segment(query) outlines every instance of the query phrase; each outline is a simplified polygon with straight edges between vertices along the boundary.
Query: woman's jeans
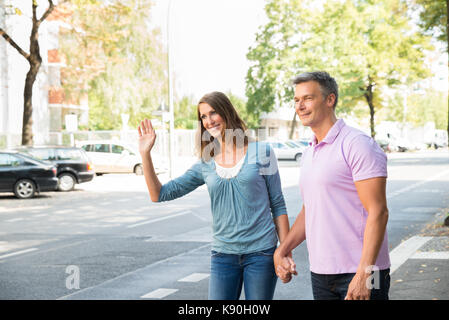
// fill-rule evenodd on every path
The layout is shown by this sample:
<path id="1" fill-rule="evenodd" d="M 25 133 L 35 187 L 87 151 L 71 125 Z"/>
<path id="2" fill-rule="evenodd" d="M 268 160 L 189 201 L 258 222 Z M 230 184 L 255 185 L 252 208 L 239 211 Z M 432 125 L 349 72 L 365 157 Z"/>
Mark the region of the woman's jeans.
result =
<path id="1" fill-rule="evenodd" d="M 336 274 L 334 275 L 318 274 L 311 272 L 312 287 L 314 299 L 317 300 L 343 300 L 346 296 L 349 284 L 352 280 L 355 274 L 356 273 Z M 389 299 L 388 295 L 390 286 L 390 269 L 384 269 L 386 270 L 375 271 L 379 273 L 372 277 L 379 277 L 374 281 L 373 288 L 371 289 L 370 300 L 387 300 Z"/>
<path id="2" fill-rule="evenodd" d="M 240 255 L 236 254 L 228 254 L 211 251 L 211 274 L 209 284 L 209 300 L 238 300 L 240 296 L 243 284 L 246 300 L 272 300 L 273 298 L 277 277 L 274 270 L 273 255 L 276 247 L 253 253 Z"/>

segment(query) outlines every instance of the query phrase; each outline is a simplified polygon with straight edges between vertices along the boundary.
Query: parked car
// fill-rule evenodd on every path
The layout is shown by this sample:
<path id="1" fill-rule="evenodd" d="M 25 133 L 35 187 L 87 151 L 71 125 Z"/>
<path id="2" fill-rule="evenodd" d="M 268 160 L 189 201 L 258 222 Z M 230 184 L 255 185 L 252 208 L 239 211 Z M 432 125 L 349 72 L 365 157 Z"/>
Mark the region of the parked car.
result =
<path id="1" fill-rule="evenodd" d="M 137 175 L 142 175 L 143 173 L 142 159 L 138 151 L 131 146 L 123 142 L 107 140 L 100 141 L 80 141 L 75 144 L 85 150 L 88 156 L 94 165 L 97 175 L 101 175 L 107 173 L 134 173 Z M 157 156 L 153 157 L 156 174 L 163 172 L 164 168 L 161 166 L 162 162 Z"/>
<path id="2" fill-rule="evenodd" d="M 58 184 L 57 171 L 56 166 L 50 163 L 43 162 L 15 151 L 8 151 L 0 151 L 0 192 L 13 192 L 17 198 L 24 199 L 32 198 L 37 193 L 45 191 L 53 191 L 57 189 Z"/>
<path id="3" fill-rule="evenodd" d="M 289 141 L 285 141 L 287 142 L 269 142 L 270 146 L 272 147 L 277 159 L 291 159 L 295 160 L 299 162 L 301 158 L 304 148 L 298 146 Z"/>
<path id="4" fill-rule="evenodd" d="M 294 141 L 301 146 L 304 147 L 308 147 L 310 142 L 310 141 L 305 139 L 302 139 Z"/>
<path id="5" fill-rule="evenodd" d="M 83 149 L 74 147 L 60 146 L 36 146 L 32 147 L 19 147 L 14 150 L 27 154 L 35 158 L 53 163 L 57 166 L 57 176 L 59 181 L 58 186 L 58 191 L 70 191 L 74 189 L 75 184 L 91 181 L 94 177 L 95 173 L 87 155 Z"/>

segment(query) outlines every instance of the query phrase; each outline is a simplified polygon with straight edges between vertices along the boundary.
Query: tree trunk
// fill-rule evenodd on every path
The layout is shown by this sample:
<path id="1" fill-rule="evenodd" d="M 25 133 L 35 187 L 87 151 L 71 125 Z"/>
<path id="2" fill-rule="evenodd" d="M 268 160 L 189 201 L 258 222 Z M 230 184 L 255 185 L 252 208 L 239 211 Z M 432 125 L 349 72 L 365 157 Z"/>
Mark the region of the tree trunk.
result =
<path id="1" fill-rule="evenodd" d="M 30 68 L 27 74 L 25 83 L 24 94 L 24 109 L 23 113 L 22 134 L 22 145 L 33 145 L 33 136 L 32 127 L 33 123 L 32 116 L 33 111 L 32 102 L 32 91 L 34 83 L 35 82 L 40 65 L 40 63 L 30 63 Z"/>
<path id="2" fill-rule="evenodd" d="M 293 139 L 294 130 L 296 126 L 296 117 L 297 115 L 295 111 L 294 116 L 292 122 L 291 128 L 290 130 L 289 139 Z"/>
<path id="3" fill-rule="evenodd" d="M 22 145 L 33 145 L 33 135 L 32 128 L 33 122 L 32 118 L 33 108 L 32 104 L 33 86 L 37 76 L 42 60 L 40 53 L 40 48 L 38 40 L 38 31 L 40 24 L 36 17 L 36 5 L 33 0 L 33 23 L 30 38 L 30 53 L 27 59 L 30 65 L 30 68 L 27 74 L 25 83 L 24 92 L 24 107 L 22 129 Z"/>
<path id="4" fill-rule="evenodd" d="M 375 138 L 375 131 L 374 118 L 375 110 L 373 100 L 373 85 L 374 84 L 370 83 L 365 90 L 365 91 L 364 95 L 368 104 L 370 111 L 370 124 L 371 136 L 374 140 Z"/>

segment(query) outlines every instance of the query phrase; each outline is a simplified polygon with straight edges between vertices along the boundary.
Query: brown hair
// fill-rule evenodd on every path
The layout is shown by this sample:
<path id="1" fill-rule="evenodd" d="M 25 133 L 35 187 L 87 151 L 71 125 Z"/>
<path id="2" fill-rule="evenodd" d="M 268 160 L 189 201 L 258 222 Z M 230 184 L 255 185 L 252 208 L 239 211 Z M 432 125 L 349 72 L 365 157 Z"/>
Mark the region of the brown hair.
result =
<path id="1" fill-rule="evenodd" d="M 226 130 L 227 129 L 237 130 L 237 136 L 241 136 L 242 132 L 245 146 L 249 143 L 249 138 L 246 134 L 247 127 L 243 120 L 239 116 L 237 112 L 228 97 L 224 93 L 215 91 L 207 94 L 202 97 L 198 103 L 197 112 L 199 123 L 197 133 L 197 151 L 199 157 L 208 160 L 215 155 L 215 148 L 219 148 L 220 146 L 217 140 L 208 133 L 202 122 L 199 107 L 200 103 L 206 103 L 212 107 L 221 117 L 224 121 Z M 204 151 L 207 146 L 212 146 L 212 150 L 204 152 Z M 236 143 L 236 136 L 234 135 L 233 140 L 234 146 Z"/>

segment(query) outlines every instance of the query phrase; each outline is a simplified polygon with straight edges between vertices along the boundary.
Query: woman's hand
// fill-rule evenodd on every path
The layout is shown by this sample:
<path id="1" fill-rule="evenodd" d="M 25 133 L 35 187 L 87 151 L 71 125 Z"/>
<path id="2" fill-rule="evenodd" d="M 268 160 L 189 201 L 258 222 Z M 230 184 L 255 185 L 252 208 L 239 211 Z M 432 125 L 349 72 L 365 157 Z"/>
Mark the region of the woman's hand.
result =
<path id="1" fill-rule="evenodd" d="M 149 119 L 144 119 L 138 127 L 138 131 L 139 137 L 138 139 L 139 151 L 143 157 L 146 154 L 147 156 L 153 147 L 156 139 L 156 134 Z"/>

